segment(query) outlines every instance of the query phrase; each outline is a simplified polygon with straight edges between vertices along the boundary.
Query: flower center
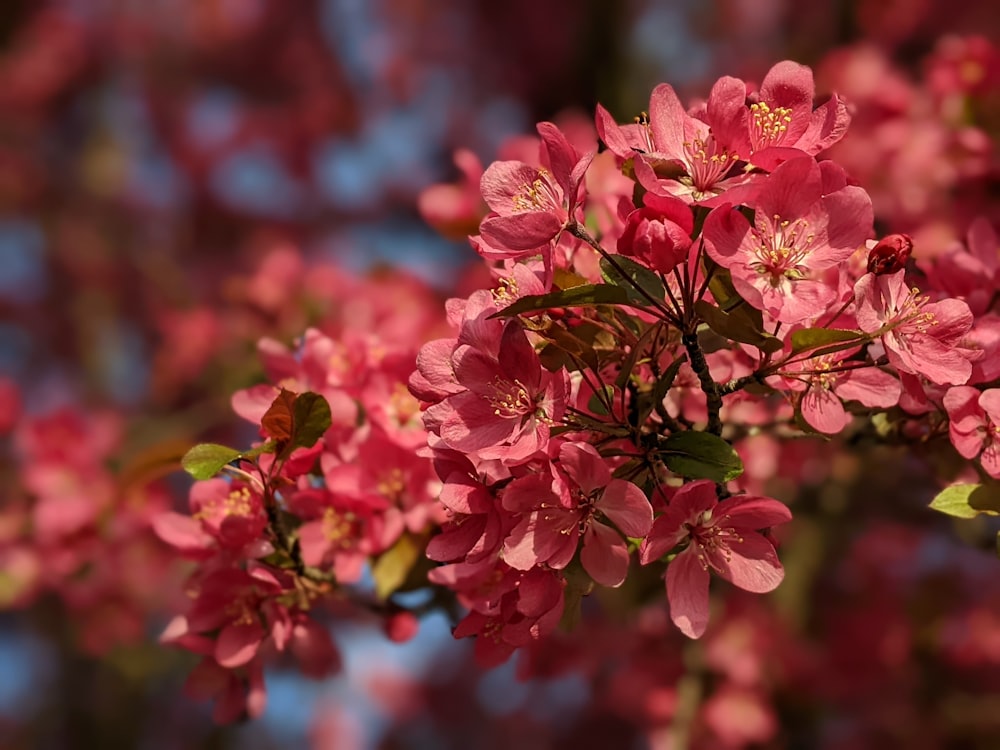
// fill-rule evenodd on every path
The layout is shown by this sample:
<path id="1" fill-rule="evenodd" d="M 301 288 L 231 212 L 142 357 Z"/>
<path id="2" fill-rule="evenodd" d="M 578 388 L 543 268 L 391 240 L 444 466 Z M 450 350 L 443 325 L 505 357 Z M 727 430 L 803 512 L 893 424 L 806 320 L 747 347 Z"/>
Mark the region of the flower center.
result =
<path id="1" fill-rule="evenodd" d="M 562 203 L 561 193 L 551 181 L 551 176 L 545 168 L 540 168 L 537 177 L 529 184 L 523 184 L 513 196 L 513 213 L 548 211 L 558 209 Z"/>
<path id="2" fill-rule="evenodd" d="M 495 415 L 504 418 L 515 418 L 532 414 L 535 410 L 536 404 L 526 386 L 520 380 L 508 381 L 498 377 L 493 382 L 494 395 L 488 397 L 489 403 L 493 406 Z"/>
<path id="3" fill-rule="evenodd" d="M 344 549 L 352 547 L 357 535 L 355 529 L 356 516 L 353 512 L 339 513 L 335 508 L 327 508 L 324 513 L 322 529 L 325 537 L 333 546 Z"/>
<path id="4" fill-rule="evenodd" d="M 717 519 L 713 519 L 711 510 L 707 510 L 693 523 L 685 523 L 685 528 L 688 532 L 698 560 L 706 571 L 712 566 L 712 558 L 721 555 L 728 564 L 732 558 L 731 544 L 743 541 L 734 528 L 722 525 L 729 520 L 729 515 L 722 515 Z"/>
<path id="5" fill-rule="evenodd" d="M 770 146 L 775 146 L 781 143 L 792 120 L 792 109 L 784 107 L 776 107 L 772 109 L 766 102 L 758 102 L 750 105 L 750 134 L 752 151 L 757 151 Z"/>
<path id="6" fill-rule="evenodd" d="M 697 198 L 710 191 L 723 177 L 738 157 L 735 153 L 731 153 L 722 149 L 711 134 L 707 134 L 706 139 L 696 138 L 691 142 L 684 142 L 684 147 L 691 185 L 697 191 Z"/>
<path id="7" fill-rule="evenodd" d="M 798 280 L 806 277 L 809 269 L 802 265 L 811 253 L 815 235 L 809 231 L 809 224 L 802 218 L 793 221 L 785 220 L 775 213 L 771 222 L 758 222 L 754 232 L 759 242 L 755 252 L 758 261 L 750 265 L 758 274 L 770 274 L 770 284 L 775 287 L 779 286 L 783 279 Z"/>

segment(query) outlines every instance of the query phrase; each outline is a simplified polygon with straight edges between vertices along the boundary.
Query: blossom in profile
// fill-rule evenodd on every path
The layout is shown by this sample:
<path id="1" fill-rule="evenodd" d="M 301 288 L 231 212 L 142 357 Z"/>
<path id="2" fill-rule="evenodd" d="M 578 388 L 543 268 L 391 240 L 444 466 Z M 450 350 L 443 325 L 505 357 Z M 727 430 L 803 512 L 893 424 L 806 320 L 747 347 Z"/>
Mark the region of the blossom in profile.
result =
<path id="1" fill-rule="evenodd" d="M 815 85 L 812 69 L 788 60 L 775 64 L 764 77 L 758 92 L 750 93 L 744 81 L 731 77 L 723 77 L 712 87 L 707 106 L 706 117 L 722 147 L 737 154 L 739 158 L 765 170 L 772 170 L 781 163 L 804 154 L 814 156 L 842 139 L 850 123 L 851 118 L 845 101 L 835 94 L 814 111 Z"/>
<path id="2" fill-rule="evenodd" d="M 972 359 L 979 357 L 979 352 L 958 346 L 973 324 L 973 315 L 967 303 L 957 299 L 946 299 L 931 303 L 929 296 L 907 287 L 903 271 L 888 275 L 865 274 L 855 285 L 858 326 L 867 333 L 880 336 L 890 363 L 900 371 L 922 376 L 938 385 L 964 385 L 972 372 Z"/>
<path id="3" fill-rule="evenodd" d="M 492 211 L 480 225 L 481 235 L 493 250 L 508 251 L 505 257 L 521 257 L 538 253 L 546 248 L 575 217 L 580 185 L 594 153 L 581 156 L 558 128 L 551 123 L 544 122 L 537 125 L 542 141 L 543 166 L 538 167 L 519 161 L 495 161 L 482 175 L 480 186 L 483 198 Z"/>
<path id="4" fill-rule="evenodd" d="M 942 400 L 949 417 L 949 435 L 952 443 L 960 455 L 968 459 L 979 457 L 983 468 L 991 477 L 1000 478 L 1000 389 L 989 389 L 981 392 L 969 386 L 960 386 L 949 389 Z"/>
<path id="5" fill-rule="evenodd" d="M 647 565 L 680 546 L 684 547 L 667 567 L 666 588 L 673 623 L 688 637 L 699 638 L 707 627 L 709 616 L 709 583 L 711 570 L 740 588 L 755 593 L 765 593 L 777 588 L 784 576 L 784 571 L 771 541 L 758 531 L 791 521 L 791 513 L 785 505 L 769 497 L 746 495 L 735 496 L 720 502 L 717 497 L 715 483 L 708 480 L 698 480 L 683 486 L 672 498 L 665 512 L 656 519 L 650 532 L 640 549 L 640 562 Z"/>

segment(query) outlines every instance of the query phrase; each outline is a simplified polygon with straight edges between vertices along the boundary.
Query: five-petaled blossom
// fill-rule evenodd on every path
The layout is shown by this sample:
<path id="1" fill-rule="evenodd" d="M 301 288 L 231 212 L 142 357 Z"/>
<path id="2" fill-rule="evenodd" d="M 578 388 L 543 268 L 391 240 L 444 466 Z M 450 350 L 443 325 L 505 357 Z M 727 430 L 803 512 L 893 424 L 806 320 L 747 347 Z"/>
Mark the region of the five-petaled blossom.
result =
<path id="1" fill-rule="evenodd" d="M 712 259 L 730 271 L 735 288 L 750 305 L 765 312 L 781 323 L 799 323 L 822 314 L 836 299 L 837 291 L 821 274 L 848 259 L 871 233 L 873 218 L 871 201 L 863 189 L 848 184 L 843 170 L 828 162 L 819 164 L 811 158 L 801 157 L 784 163 L 763 181 L 756 197 L 746 204 L 755 211 L 753 225 L 738 208 L 726 205 L 716 208 L 706 220 L 704 231 L 705 250 Z"/>
<path id="2" fill-rule="evenodd" d="M 890 363 L 902 372 L 923 376 L 932 382 L 941 385 L 964 385 L 972 373 L 972 361 L 980 353 L 958 346 L 971 327 L 974 319 L 968 305 L 962 300 L 952 299 L 930 302 L 929 296 L 907 287 L 904 278 L 905 270 L 889 275 L 865 274 L 855 285 L 858 326 L 867 333 L 880 336 Z"/>
<path id="3" fill-rule="evenodd" d="M 672 621 L 687 637 L 698 638 L 705 632 L 709 617 L 709 569 L 742 589 L 757 593 L 766 593 L 776 588 L 783 579 L 784 571 L 771 541 L 758 531 L 791 521 L 791 513 L 785 505 L 769 497 L 742 495 L 718 501 L 715 482 L 699 479 L 680 488 L 671 500 L 665 513 L 658 517 L 640 550 L 641 564 L 652 563 L 680 545 L 686 545 L 667 567 L 666 586 Z"/>
<path id="4" fill-rule="evenodd" d="M 574 556 L 581 534 L 584 540 L 580 558 L 584 568 L 595 581 L 603 585 L 615 587 L 624 582 L 628 571 L 629 554 L 625 539 L 604 521 L 609 521 L 628 537 L 641 538 L 648 533 L 652 524 L 652 509 L 642 490 L 633 483 L 612 477 L 611 470 L 593 446 L 583 443 L 564 443 L 559 450 L 560 471 L 554 481 L 545 474 L 527 476 L 514 482 L 506 489 L 503 498 L 504 507 L 511 512 L 525 512 L 525 516 L 511 532 L 504 545 L 504 560 L 515 569 L 527 570 L 543 562 L 553 569 L 563 569 Z"/>

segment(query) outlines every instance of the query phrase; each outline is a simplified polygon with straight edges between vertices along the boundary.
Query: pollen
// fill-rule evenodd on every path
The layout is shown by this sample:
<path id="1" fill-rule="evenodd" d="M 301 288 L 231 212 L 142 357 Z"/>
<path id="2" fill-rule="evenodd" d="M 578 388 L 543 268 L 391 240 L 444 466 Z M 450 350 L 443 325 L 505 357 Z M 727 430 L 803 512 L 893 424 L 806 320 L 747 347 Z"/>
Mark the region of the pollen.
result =
<path id="1" fill-rule="evenodd" d="M 526 387 L 520 380 L 509 381 L 496 377 L 493 383 L 494 394 L 488 399 L 494 410 L 493 415 L 504 418 L 514 418 L 531 414 L 535 411 L 535 403 Z"/>
<path id="2" fill-rule="evenodd" d="M 333 508 L 327 508 L 322 519 L 322 530 L 325 538 L 334 546 L 343 549 L 352 547 L 355 536 L 355 527 L 356 515 L 351 512 L 341 513 Z"/>
<path id="3" fill-rule="evenodd" d="M 808 269 L 804 267 L 804 263 L 812 252 L 815 236 L 804 219 L 788 220 L 776 214 L 770 221 L 759 221 L 754 231 L 758 241 L 756 252 L 757 262 L 750 265 L 758 274 L 770 276 L 770 285 L 777 287 L 782 284 L 784 279 L 799 280 L 807 276 Z"/>
<path id="4" fill-rule="evenodd" d="M 753 149 L 755 151 L 771 146 L 780 144 L 784 137 L 789 125 L 792 121 L 792 109 L 785 107 L 776 107 L 772 109 L 766 102 L 758 102 L 750 105 L 750 132 Z"/>
<path id="5" fill-rule="evenodd" d="M 523 184 L 512 197 L 513 209 L 514 213 L 546 211 L 557 209 L 561 204 L 561 198 L 550 181 L 550 176 L 547 170 L 540 168 L 537 177 L 530 183 Z"/>
<path id="6" fill-rule="evenodd" d="M 686 158 L 688 175 L 691 185 L 695 192 L 696 198 L 712 192 L 713 187 L 722 180 L 732 165 L 738 158 L 737 154 L 722 149 L 712 135 L 708 134 L 704 139 L 698 138 L 683 144 Z"/>

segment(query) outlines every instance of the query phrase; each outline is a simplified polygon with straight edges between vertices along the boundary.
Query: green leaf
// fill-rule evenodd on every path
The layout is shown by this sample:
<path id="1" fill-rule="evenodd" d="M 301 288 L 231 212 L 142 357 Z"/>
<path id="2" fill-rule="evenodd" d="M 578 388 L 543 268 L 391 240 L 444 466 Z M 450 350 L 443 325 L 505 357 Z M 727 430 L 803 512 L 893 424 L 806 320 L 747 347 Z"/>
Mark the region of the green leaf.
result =
<path id="1" fill-rule="evenodd" d="M 981 513 L 989 515 L 1000 515 L 1000 483 L 994 482 L 988 482 L 981 485 L 970 494 L 969 499 L 969 506 Z"/>
<path id="2" fill-rule="evenodd" d="M 732 282 L 730 272 L 714 263 L 711 259 L 705 257 L 706 270 L 714 269 L 709 284 L 709 289 L 718 306 L 725 312 L 731 311 L 745 302 L 736 290 Z"/>
<path id="3" fill-rule="evenodd" d="M 662 282 L 655 272 L 627 257 L 618 255 L 614 257 L 614 262 L 624 272 L 624 276 L 617 270 L 607 258 L 602 257 L 600 264 L 602 276 L 608 284 L 621 288 L 627 295 L 629 299 L 645 305 L 650 305 L 649 298 L 660 301 L 665 298 L 666 292 Z M 647 295 L 640 293 L 636 287 L 641 288 Z"/>
<path id="4" fill-rule="evenodd" d="M 941 491 L 931 502 L 929 507 L 933 509 L 951 516 L 964 519 L 971 519 L 980 514 L 995 515 L 1000 515 L 1000 491 L 996 485 L 966 484 L 961 484 L 948 487 Z"/>
<path id="5" fill-rule="evenodd" d="M 849 342 L 861 344 L 865 335 L 861 331 L 821 328 L 805 328 L 793 332 L 791 338 L 792 354 L 833 344 Z"/>
<path id="6" fill-rule="evenodd" d="M 729 443 L 720 437 L 706 432 L 686 431 L 671 434 L 661 441 L 658 451 L 662 456 L 664 462 L 671 471 L 683 477 L 693 479 L 709 479 L 718 483 L 723 483 L 742 475 L 743 467 L 740 457 Z"/>
<path id="7" fill-rule="evenodd" d="M 419 558 L 422 548 L 412 536 L 404 533 L 394 545 L 377 559 L 372 568 L 376 594 L 382 600 L 386 599 L 404 583 L 409 573 Z"/>
<path id="8" fill-rule="evenodd" d="M 648 395 L 648 399 L 644 399 L 638 415 L 638 424 L 643 425 L 658 402 L 662 402 L 675 380 L 680 368 L 687 359 L 684 354 L 676 358 L 660 376 Z"/>
<path id="9" fill-rule="evenodd" d="M 745 305 L 736 308 L 729 313 L 703 300 L 699 300 L 695 305 L 695 310 L 710 329 L 727 339 L 754 346 L 765 352 L 776 352 L 784 346 L 782 340 L 761 330 L 755 323 Z"/>
<path id="10" fill-rule="evenodd" d="M 507 307 L 490 317 L 511 317 L 519 314 L 542 311 L 554 308 L 569 307 L 580 307 L 609 304 L 614 305 L 632 305 L 632 301 L 622 288 L 607 284 L 586 284 L 541 295 L 531 295 L 522 297 Z"/>
<path id="11" fill-rule="evenodd" d="M 605 402 L 609 402 L 614 403 L 615 391 L 615 387 L 611 384 L 604 384 L 603 389 L 605 396 L 603 400 L 597 392 L 593 393 L 588 401 L 588 409 L 591 413 L 603 415 L 609 414 L 608 410 L 605 405 Z"/>
<path id="12" fill-rule="evenodd" d="M 329 404 L 323 396 L 312 392 L 306 392 L 301 394 L 295 399 L 293 407 L 293 433 L 290 445 L 294 448 L 298 447 L 309 448 L 317 442 L 331 425 L 332 421 Z"/>
<path id="13" fill-rule="evenodd" d="M 204 480 L 213 478 L 229 463 L 241 457 L 241 453 L 237 450 L 223 445 L 211 443 L 204 443 L 193 446 L 181 459 L 181 464 L 184 470 L 194 478 L 198 480 Z"/>

